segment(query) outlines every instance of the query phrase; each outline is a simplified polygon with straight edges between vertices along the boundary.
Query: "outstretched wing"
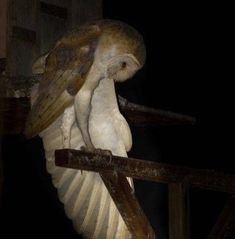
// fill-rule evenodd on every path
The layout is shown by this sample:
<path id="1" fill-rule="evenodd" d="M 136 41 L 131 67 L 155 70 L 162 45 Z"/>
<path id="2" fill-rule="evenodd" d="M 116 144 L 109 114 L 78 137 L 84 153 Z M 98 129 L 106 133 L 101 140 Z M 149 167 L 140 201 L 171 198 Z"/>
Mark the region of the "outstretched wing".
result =
<path id="1" fill-rule="evenodd" d="M 61 39 L 50 52 L 46 59 L 45 71 L 39 85 L 38 97 L 34 103 L 26 121 L 25 130 L 25 136 L 29 138 L 33 137 L 49 126 L 59 115 L 63 113 L 66 107 L 73 103 L 74 97 L 80 89 L 84 83 L 87 75 L 93 63 L 95 51 L 101 32 L 97 25 L 88 25 L 70 33 Z"/>

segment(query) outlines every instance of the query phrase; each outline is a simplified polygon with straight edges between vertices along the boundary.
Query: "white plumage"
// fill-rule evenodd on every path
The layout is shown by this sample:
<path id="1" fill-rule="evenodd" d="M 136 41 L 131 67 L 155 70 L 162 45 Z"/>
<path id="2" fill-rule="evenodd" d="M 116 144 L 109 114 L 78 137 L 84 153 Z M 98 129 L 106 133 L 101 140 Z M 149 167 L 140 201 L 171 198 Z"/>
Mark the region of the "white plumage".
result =
<path id="1" fill-rule="evenodd" d="M 58 190 L 59 199 L 64 205 L 66 214 L 73 222 L 74 228 L 86 238 L 105 239 L 129 239 L 131 236 L 99 174 L 71 169 L 62 168 L 55 166 L 54 153 L 56 149 L 68 148 L 79 149 L 83 146 L 90 150 L 99 148 L 111 151 L 113 155 L 126 157 L 132 145 L 132 138 L 129 126 L 119 110 L 113 81 L 124 81 L 134 75 L 143 65 L 145 61 L 145 48 L 142 37 L 131 27 L 121 22 L 109 20 L 102 20 L 81 27 L 65 35 L 46 56 L 41 57 L 35 64 L 33 68 L 34 72 L 42 74 L 42 79 L 38 86 L 33 87 L 31 97 L 32 108 L 27 120 L 25 130 L 25 135 L 30 138 L 38 134 L 42 137 L 47 161 L 47 170 L 51 174 L 53 184 Z M 128 181 L 133 188 L 132 179 Z"/>
<path id="2" fill-rule="evenodd" d="M 47 161 L 47 171 L 51 174 L 53 185 L 57 188 L 60 201 L 64 204 L 66 214 L 73 222 L 74 228 L 86 238 L 108 239 L 113 238 L 127 239 L 131 238 L 130 234 L 117 209 L 98 173 L 74 170 L 75 169 L 66 169 L 55 166 L 54 161 L 54 150 L 63 148 L 62 132 L 61 129 L 63 114 L 58 119 L 39 135 L 42 137 Z M 132 139 L 129 127 L 126 121 L 119 111 L 114 86 L 114 81 L 111 79 L 103 79 L 94 92 L 92 100 L 92 105 L 89 122 L 90 135 L 92 142 L 96 148 L 110 149 L 113 154 L 126 157 L 128 151 L 131 147 L 132 143 Z M 74 121 L 71 132 L 70 148 L 77 149 L 85 145 L 80 130 Z"/>

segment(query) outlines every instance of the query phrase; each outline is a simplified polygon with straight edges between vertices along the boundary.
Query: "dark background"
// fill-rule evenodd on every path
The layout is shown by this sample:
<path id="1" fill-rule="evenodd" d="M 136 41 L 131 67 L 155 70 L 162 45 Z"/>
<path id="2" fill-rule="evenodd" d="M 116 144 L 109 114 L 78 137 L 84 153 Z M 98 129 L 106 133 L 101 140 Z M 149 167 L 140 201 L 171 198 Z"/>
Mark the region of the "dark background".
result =
<path id="1" fill-rule="evenodd" d="M 210 6 L 193 4 L 164 4 L 154 1 L 147 1 L 144 5 L 142 1 L 104 0 L 104 18 L 118 19 L 126 22 L 135 27 L 144 37 L 147 49 L 147 61 L 143 69 L 130 81 L 117 85 L 117 92 L 132 102 L 189 115 L 196 117 L 198 122 L 194 126 L 168 127 L 156 127 L 138 128 L 131 126 L 133 135 L 133 148 L 129 155 L 138 158 L 181 165 L 186 165 L 201 168 L 213 168 L 222 171 L 234 173 L 232 159 L 229 153 L 229 135 L 231 131 L 229 104 L 229 91 L 225 90 L 226 71 L 225 66 L 228 54 L 227 22 L 224 18 L 223 10 L 219 6 L 211 5 Z M 56 238 L 78 238 L 72 227 L 72 223 L 65 216 L 62 205 L 57 200 L 56 191 L 50 183 L 50 177 L 46 172 L 42 144 L 40 139 L 36 138 L 26 143 L 22 136 L 8 136 L 1 139 L 1 155 L 3 160 L 5 181 L 1 209 L 1 230 L 7 233 L 5 238 L 10 238 L 16 231 L 19 236 L 30 237 L 35 237 L 35 231 L 38 237 L 52 236 Z M 191 213 L 191 230 L 192 238 L 205 238 L 209 232 L 221 210 L 227 197 L 225 194 L 196 189 L 190 189 Z M 168 239 L 167 185 L 136 181 L 136 192 L 142 206 L 160 239 Z"/>

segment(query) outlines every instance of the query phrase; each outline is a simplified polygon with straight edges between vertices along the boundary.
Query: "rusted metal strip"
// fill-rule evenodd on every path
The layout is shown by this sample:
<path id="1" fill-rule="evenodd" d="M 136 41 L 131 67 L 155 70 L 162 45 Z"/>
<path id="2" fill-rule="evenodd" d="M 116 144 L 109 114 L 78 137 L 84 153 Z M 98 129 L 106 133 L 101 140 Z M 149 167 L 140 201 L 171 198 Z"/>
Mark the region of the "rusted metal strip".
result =
<path id="1" fill-rule="evenodd" d="M 139 204 L 132 189 L 129 184 L 126 177 L 122 174 L 113 172 L 115 173 L 100 173 L 101 177 L 118 209 L 131 234 L 133 239 L 155 239 L 155 234 L 149 222 Z"/>
<path id="2" fill-rule="evenodd" d="M 61 18 L 66 20 L 68 17 L 68 10 L 66 8 L 58 6 L 44 2 L 40 2 L 40 11 L 43 13 L 51 15 L 57 17 Z"/>
<path id="3" fill-rule="evenodd" d="M 4 133 L 5 134 L 10 134 L 14 133 L 16 134 L 20 133 L 19 128 L 24 128 L 25 121 L 20 120 L 16 117 L 12 117 L 12 115 L 15 115 L 15 108 L 11 107 L 7 108 L 11 103 L 15 99 L 14 103 L 18 110 L 19 114 L 23 116 L 22 119 L 25 119 L 28 113 L 29 109 L 29 98 L 19 98 L 17 99 L 13 97 L 15 91 L 25 92 L 24 96 L 29 96 L 29 90 L 33 82 L 37 83 L 36 82 L 41 76 L 39 75 L 32 78 L 28 77 L 29 81 L 25 78 L 25 82 L 19 85 L 21 77 L 10 78 L 5 76 L 8 88 L 7 93 L 4 86 L 2 86 L 4 79 L 0 78 L 0 96 L 8 97 L 4 99 L 4 103 L 0 109 L 0 116 L 2 111 L 7 111 L 10 113 L 2 116 L 7 118 L 1 119 L 8 123 L 9 119 L 11 123 L 10 131 L 8 131 L 9 128 L 4 129 Z M 163 110 L 153 109 L 143 106 L 139 106 L 130 102 L 126 101 L 128 105 L 135 105 L 135 107 L 131 109 L 124 104 L 120 104 L 120 109 L 130 124 L 137 126 L 145 126 L 150 125 L 154 126 L 181 125 L 191 124 L 195 123 L 195 118 L 191 118 L 190 116 L 186 116 Z M 28 104 L 24 103 L 28 100 Z M 9 92 L 13 90 L 13 93 Z M 0 130 L 1 134 L 3 130 Z"/>
<path id="4" fill-rule="evenodd" d="M 196 118 L 191 116 L 181 114 L 163 110 L 153 108 L 144 106 L 142 105 L 135 104 L 126 100 L 126 99 L 120 96 L 117 98 L 119 99 L 120 109 L 123 114 L 128 121 L 133 124 L 139 126 L 154 126 L 187 125 L 192 125 L 196 123 Z"/>
<path id="5" fill-rule="evenodd" d="M 106 155 L 70 149 L 55 150 L 55 162 L 57 166 L 86 170 L 104 173 L 111 173 L 115 172 L 120 173 L 128 177 L 151 181 L 166 183 L 180 183 L 186 180 L 193 186 L 202 188 L 212 190 L 230 193 L 235 193 L 235 175 L 228 174 L 217 172 L 213 170 L 197 169 L 166 164 L 143 160 L 138 159 L 115 156 L 110 157 Z"/>

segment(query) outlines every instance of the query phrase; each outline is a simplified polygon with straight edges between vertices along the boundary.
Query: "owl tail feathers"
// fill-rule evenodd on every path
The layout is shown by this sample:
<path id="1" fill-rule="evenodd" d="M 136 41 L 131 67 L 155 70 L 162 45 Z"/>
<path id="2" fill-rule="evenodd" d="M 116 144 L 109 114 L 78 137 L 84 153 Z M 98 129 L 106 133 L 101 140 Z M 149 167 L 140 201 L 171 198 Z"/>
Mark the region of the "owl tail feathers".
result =
<path id="1" fill-rule="evenodd" d="M 39 135 L 42 137 L 45 151 L 47 171 L 51 174 L 53 184 L 57 189 L 59 199 L 64 205 L 66 215 L 72 220 L 75 230 L 85 238 L 88 239 L 130 239 L 131 236 L 123 220 L 101 178 L 99 174 L 97 173 L 64 168 L 55 166 L 54 151 L 63 147 L 61 131 L 60 127 L 62 118 L 60 117 L 43 132 Z M 73 126 L 71 133 L 71 148 L 78 149 L 83 145 L 82 137 L 77 127 Z"/>
<path id="2" fill-rule="evenodd" d="M 55 166 L 53 161 L 47 161 L 47 168 L 49 172 L 51 172 L 53 184 L 58 190 L 59 199 L 64 205 L 66 214 L 73 222 L 75 230 L 85 238 L 90 239 L 130 239 L 131 236 L 110 195 L 100 177 L 98 173 L 87 172 L 85 171 L 82 172 L 77 170 L 60 168 Z"/>

